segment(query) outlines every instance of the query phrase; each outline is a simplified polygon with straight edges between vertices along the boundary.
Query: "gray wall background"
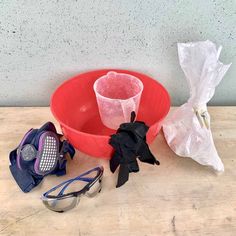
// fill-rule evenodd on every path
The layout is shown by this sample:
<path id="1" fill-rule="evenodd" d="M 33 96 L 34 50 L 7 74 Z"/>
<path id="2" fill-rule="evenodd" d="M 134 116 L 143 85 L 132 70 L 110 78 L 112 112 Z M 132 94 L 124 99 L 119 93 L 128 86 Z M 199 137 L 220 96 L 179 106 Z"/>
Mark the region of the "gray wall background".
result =
<path id="1" fill-rule="evenodd" d="M 215 95 L 210 104 L 215 105 L 236 105 L 236 0 L 201 0 L 195 1 L 167 0 L 113 0 L 109 1 L 95 0 L 4 0 L 0 0 L 0 106 L 43 106 L 49 104 L 50 95 L 61 82 L 78 73 L 93 69 L 113 67 L 136 70 L 150 75 L 161 82 L 168 90 L 172 98 L 172 104 L 177 105 L 182 104 L 188 97 L 188 88 L 186 84 L 184 75 L 178 63 L 176 42 L 182 42 L 204 40 L 208 39 L 223 46 L 221 61 L 227 64 L 232 61 L 232 66 L 217 89 Z"/>

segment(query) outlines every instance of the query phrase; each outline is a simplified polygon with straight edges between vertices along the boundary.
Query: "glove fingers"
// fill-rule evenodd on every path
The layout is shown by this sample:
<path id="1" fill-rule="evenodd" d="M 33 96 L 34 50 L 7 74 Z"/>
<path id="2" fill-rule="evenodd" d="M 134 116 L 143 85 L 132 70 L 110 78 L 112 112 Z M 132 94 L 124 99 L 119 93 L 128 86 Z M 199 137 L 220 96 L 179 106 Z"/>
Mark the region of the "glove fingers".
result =
<path id="1" fill-rule="evenodd" d="M 151 164 L 155 164 L 159 165 L 160 163 L 154 156 L 151 152 L 147 144 L 145 143 L 143 143 L 140 149 L 140 152 L 138 153 L 139 155 L 139 157 L 138 157 L 141 162 L 143 162 Z"/>
<path id="2" fill-rule="evenodd" d="M 122 164 L 120 166 L 118 177 L 118 181 L 116 186 L 117 188 L 123 185 L 128 181 L 129 177 L 129 170 L 127 166 L 128 165 Z"/>
<path id="3" fill-rule="evenodd" d="M 138 172 L 139 170 L 138 162 L 137 161 L 135 156 L 135 159 L 130 163 L 128 165 L 129 172 Z"/>
<path id="4" fill-rule="evenodd" d="M 110 169 L 112 173 L 114 173 L 119 165 L 120 165 L 120 159 L 121 159 L 118 153 L 116 152 L 115 152 L 112 157 L 110 161 Z"/>

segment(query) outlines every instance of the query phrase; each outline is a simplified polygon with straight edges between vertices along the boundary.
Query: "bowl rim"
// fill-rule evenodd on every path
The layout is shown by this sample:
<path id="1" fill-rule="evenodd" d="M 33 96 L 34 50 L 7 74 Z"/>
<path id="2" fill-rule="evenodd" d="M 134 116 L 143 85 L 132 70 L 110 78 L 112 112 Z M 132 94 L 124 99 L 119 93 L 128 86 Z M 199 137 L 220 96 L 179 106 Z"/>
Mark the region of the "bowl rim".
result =
<path id="1" fill-rule="evenodd" d="M 72 132 L 79 134 L 82 134 L 88 137 L 97 137 L 106 139 L 111 137 L 109 136 L 111 135 L 104 135 L 94 134 L 83 132 L 69 126 L 63 122 L 59 118 L 56 113 L 52 106 L 55 95 L 61 88 L 72 81 L 77 79 L 79 77 L 77 76 L 82 76 L 86 74 L 103 72 L 106 73 L 110 71 L 113 71 L 119 73 L 126 73 L 131 75 L 134 76 L 133 73 L 138 75 L 145 76 L 157 83 L 165 92 L 167 96 L 168 108 L 159 120 L 148 127 L 151 128 L 154 124 L 158 123 L 156 122 L 161 123 L 165 117 L 166 117 L 170 110 L 171 102 L 170 96 L 168 92 L 164 86 L 156 80 L 151 77 L 148 75 L 135 71 L 116 68 L 118 69 L 113 68 L 109 69 L 110 68 L 103 68 L 105 69 L 91 70 L 85 72 L 79 73 L 68 79 L 63 82 L 55 89 L 50 98 L 50 109 L 54 117 L 59 123 L 60 126 L 64 128 L 64 127 Z"/>

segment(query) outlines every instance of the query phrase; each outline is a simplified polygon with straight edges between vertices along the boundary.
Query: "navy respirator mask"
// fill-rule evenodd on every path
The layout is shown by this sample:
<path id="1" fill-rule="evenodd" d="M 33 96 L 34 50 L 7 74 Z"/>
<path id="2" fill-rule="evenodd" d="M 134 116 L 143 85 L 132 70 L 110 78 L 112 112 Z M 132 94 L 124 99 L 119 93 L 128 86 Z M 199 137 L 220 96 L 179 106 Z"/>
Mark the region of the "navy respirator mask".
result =
<path id="1" fill-rule="evenodd" d="M 66 174 L 66 154 L 69 154 L 72 160 L 75 153 L 75 149 L 73 147 L 69 142 L 65 140 L 61 141 L 62 135 L 57 133 L 56 129 L 53 123 L 48 122 L 38 129 L 30 129 L 24 136 L 18 147 L 12 151 L 10 153 L 9 157 L 11 165 L 10 166 L 10 170 L 15 180 L 23 192 L 28 192 L 38 185 L 46 175 L 54 175 L 60 176 Z"/>

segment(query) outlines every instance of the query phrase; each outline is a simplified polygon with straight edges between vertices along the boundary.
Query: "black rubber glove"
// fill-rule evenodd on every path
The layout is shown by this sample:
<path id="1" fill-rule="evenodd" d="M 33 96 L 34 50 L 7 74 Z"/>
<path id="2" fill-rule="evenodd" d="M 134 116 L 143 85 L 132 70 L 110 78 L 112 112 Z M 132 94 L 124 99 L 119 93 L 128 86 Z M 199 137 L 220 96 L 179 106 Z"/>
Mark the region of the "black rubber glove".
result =
<path id="1" fill-rule="evenodd" d="M 149 128 L 144 122 L 136 121 L 134 122 L 135 118 L 135 114 L 133 111 L 131 114 L 131 123 L 125 123 L 121 124 L 119 129 L 117 130 L 116 134 L 112 135 L 109 143 L 114 149 L 114 153 L 110 161 L 110 170 L 114 173 L 119 165 L 119 172 L 118 179 L 116 187 L 120 187 L 128 181 L 130 172 L 138 172 L 139 168 L 137 158 L 142 162 L 160 165 L 159 161 L 154 157 L 149 148 L 146 142 L 146 134 Z"/>

